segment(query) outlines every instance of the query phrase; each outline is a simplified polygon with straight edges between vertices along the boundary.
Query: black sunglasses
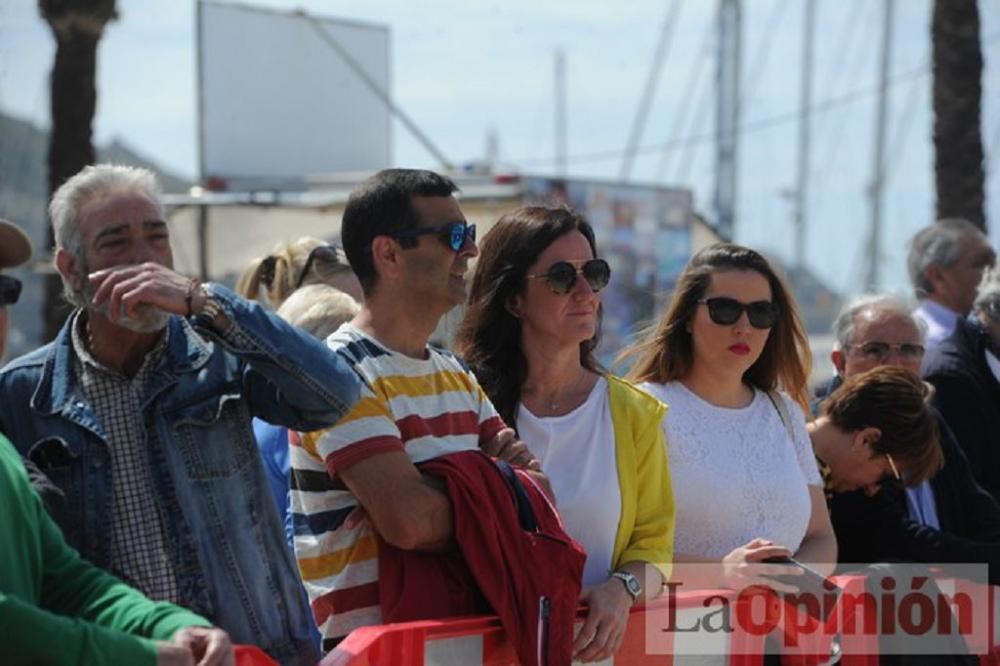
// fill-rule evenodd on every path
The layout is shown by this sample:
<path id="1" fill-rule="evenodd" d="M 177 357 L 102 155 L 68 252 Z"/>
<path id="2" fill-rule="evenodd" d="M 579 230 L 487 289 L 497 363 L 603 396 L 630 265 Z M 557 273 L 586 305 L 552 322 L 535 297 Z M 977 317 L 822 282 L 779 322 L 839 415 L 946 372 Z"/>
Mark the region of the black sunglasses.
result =
<path id="1" fill-rule="evenodd" d="M 778 307 L 770 301 L 762 300 L 746 304 L 732 298 L 724 297 L 707 298 L 696 301 L 707 305 L 711 320 L 717 325 L 731 325 L 737 322 L 746 310 L 751 326 L 758 329 L 767 329 L 773 327 L 777 320 L 778 314 Z"/>
<path id="2" fill-rule="evenodd" d="M 551 265 L 546 273 L 526 275 L 526 279 L 539 278 L 545 278 L 547 284 L 554 293 L 561 294 L 569 293 L 577 282 L 577 274 L 581 274 L 594 292 L 598 292 L 609 284 L 611 273 L 610 265 L 604 259 L 592 259 L 586 261 L 578 268 L 568 261 L 560 261 Z"/>
<path id="3" fill-rule="evenodd" d="M 22 283 L 18 279 L 5 275 L 0 275 L 0 307 L 16 304 L 20 295 L 22 287 Z"/>
<path id="4" fill-rule="evenodd" d="M 401 231 L 391 234 L 393 238 L 398 239 L 415 237 L 434 234 L 439 235 L 454 252 L 459 252 L 464 246 L 467 240 L 475 244 L 476 236 L 476 225 L 461 221 L 433 227 L 421 227 Z"/>
<path id="5" fill-rule="evenodd" d="M 332 245 L 320 245 L 311 250 L 296 283 L 295 290 L 299 289 L 310 270 L 316 258 L 320 257 L 325 261 L 332 264 L 340 263 L 336 247 Z"/>

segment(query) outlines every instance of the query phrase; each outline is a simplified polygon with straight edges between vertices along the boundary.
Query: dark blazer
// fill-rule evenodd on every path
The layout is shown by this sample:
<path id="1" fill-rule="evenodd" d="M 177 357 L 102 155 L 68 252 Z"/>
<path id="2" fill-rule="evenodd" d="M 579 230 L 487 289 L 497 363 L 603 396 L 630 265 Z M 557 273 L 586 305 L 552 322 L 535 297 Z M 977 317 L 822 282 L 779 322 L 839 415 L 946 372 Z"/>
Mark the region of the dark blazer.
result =
<path id="1" fill-rule="evenodd" d="M 1000 586 L 1000 504 L 976 483 L 968 462 L 952 432 L 938 414 L 941 445 L 945 461 L 944 467 L 930 480 L 939 519 L 940 529 L 924 526 L 909 518 L 906 506 L 905 490 L 899 484 L 885 484 L 875 496 L 869 498 L 861 491 L 835 494 L 828 503 L 838 543 L 838 558 L 841 563 L 866 564 L 877 562 L 968 563 L 984 563 L 989 565 L 989 583 Z"/>
<path id="2" fill-rule="evenodd" d="M 923 364 L 923 377 L 936 388 L 933 402 L 955 434 L 972 468 L 973 473 L 978 482 L 995 497 L 1000 497 L 1000 384 L 992 374 L 985 360 L 985 350 L 990 348 L 991 341 L 984 327 L 974 319 L 959 319 L 952 335 L 929 353 Z"/>

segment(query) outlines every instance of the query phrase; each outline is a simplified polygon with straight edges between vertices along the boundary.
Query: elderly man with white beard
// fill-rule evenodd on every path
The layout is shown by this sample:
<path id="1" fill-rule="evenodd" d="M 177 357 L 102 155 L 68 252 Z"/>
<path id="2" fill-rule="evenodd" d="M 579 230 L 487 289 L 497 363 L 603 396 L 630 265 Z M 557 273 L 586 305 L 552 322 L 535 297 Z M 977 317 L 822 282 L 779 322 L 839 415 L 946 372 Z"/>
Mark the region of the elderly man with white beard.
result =
<path id="1" fill-rule="evenodd" d="M 12 362 L 0 372 L 0 430 L 63 491 L 68 502 L 59 522 L 69 542 L 87 558 L 155 598 L 186 606 L 228 631 L 236 643 L 254 643 L 284 663 L 314 663 L 319 653 L 310 636 L 312 619 L 272 501 L 251 428 L 252 415 L 297 430 L 312 430 L 333 424 L 356 402 L 360 383 L 351 369 L 317 341 L 217 284 L 201 282 L 174 272 L 169 231 L 151 172 L 130 167 L 100 165 L 88 167 L 66 182 L 54 195 L 49 209 L 56 237 L 56 265 L 74 311 L 53 342 Z"/>

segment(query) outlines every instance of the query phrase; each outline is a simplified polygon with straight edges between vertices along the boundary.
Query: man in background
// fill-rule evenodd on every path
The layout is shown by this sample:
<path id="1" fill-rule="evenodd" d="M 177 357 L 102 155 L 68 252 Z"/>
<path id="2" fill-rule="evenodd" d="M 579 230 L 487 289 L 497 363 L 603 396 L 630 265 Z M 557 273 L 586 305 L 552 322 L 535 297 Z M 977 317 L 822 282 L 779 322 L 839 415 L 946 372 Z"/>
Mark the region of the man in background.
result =
<path id="1" fill-rule="evenodd" d="M 968 315 L 972 308 L 978 286 L 986 268 L 994 266 L 997 254 L 990 245 L 987 237 L 972 223 L 959 217 L 940 220 L 918 232 L 911 241 L 907 261 L 908 271 L 915 294 L 920 301 L 914 313 L 927 327 L 926 346 L 931 349 L 952 334 L 957 319 Z"/>

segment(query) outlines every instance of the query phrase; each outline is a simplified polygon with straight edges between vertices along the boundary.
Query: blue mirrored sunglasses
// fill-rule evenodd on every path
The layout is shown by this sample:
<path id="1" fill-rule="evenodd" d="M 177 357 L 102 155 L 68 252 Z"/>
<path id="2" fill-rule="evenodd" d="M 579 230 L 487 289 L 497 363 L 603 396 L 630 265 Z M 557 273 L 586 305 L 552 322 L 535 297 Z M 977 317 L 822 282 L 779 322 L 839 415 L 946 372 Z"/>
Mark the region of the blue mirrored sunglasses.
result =
<path id="1" fill-rule="evenodd" d="M 396 232 L 392 237 L 396 239 L 411 238 L 426 235 L 440 235 L 445 242 L 453 251 L 458 252 L 464 247 L 467 240 L 475 244 L 476 236 L 476 225 L 461 221 L 433 227 L 423 227 Z"/>

